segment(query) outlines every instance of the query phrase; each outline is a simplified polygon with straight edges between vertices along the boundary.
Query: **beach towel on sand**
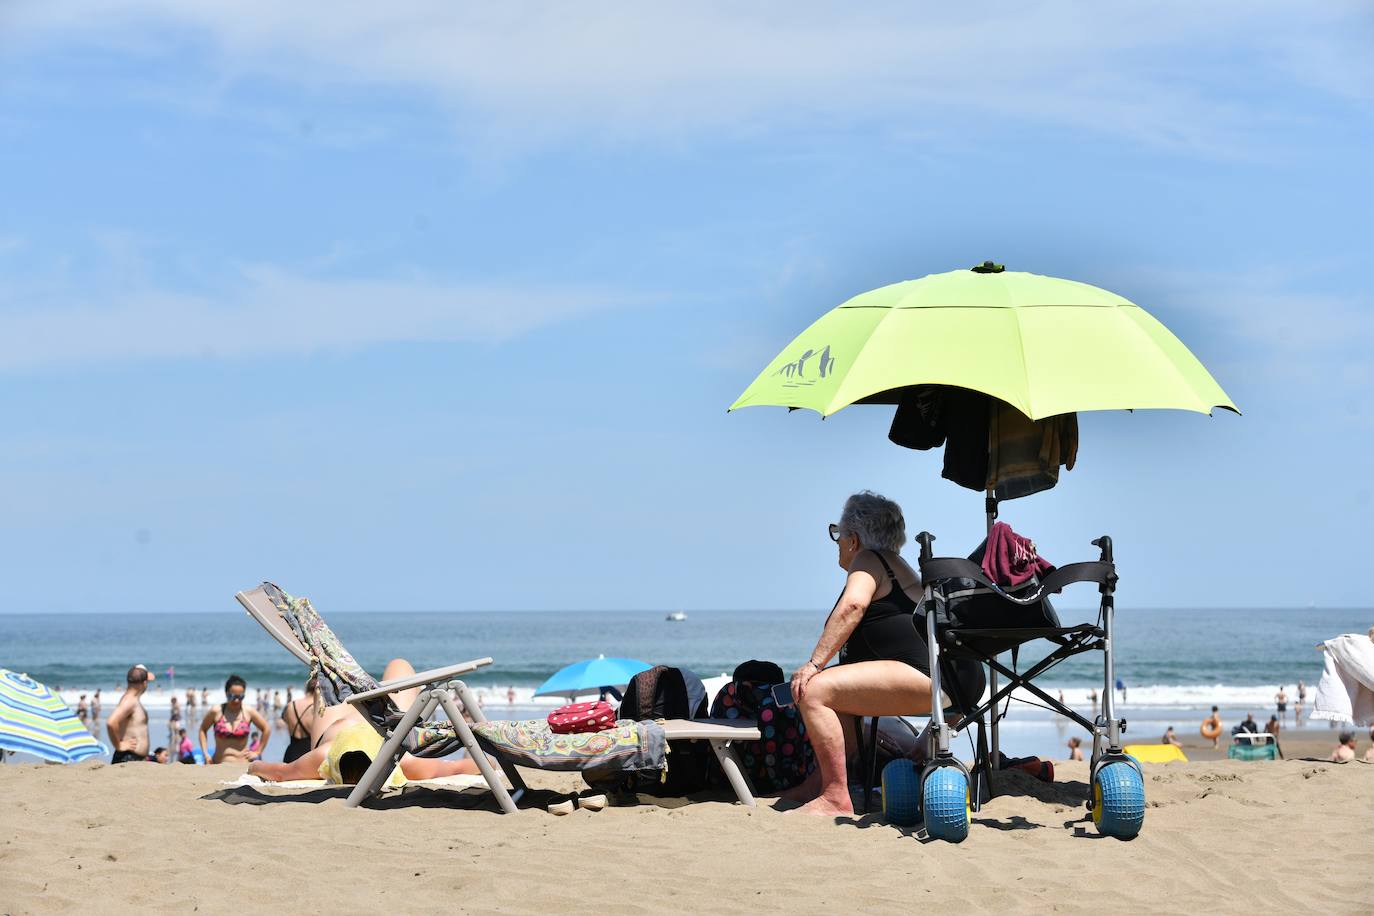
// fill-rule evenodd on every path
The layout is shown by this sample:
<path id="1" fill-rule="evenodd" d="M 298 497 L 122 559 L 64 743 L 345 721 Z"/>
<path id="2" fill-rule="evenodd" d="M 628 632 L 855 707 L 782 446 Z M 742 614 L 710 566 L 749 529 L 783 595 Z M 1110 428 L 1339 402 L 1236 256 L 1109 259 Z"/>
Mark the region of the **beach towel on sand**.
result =
<path id="1" fill-rule="evenodd" d="M 1325 669 L 1317 686 L 1311 718 L 1341 721 L 1352 721 L 1358 725 L 1374 724 L 1374 639 L 1360 634 L 1346 634 L 1325 642 Z"/>

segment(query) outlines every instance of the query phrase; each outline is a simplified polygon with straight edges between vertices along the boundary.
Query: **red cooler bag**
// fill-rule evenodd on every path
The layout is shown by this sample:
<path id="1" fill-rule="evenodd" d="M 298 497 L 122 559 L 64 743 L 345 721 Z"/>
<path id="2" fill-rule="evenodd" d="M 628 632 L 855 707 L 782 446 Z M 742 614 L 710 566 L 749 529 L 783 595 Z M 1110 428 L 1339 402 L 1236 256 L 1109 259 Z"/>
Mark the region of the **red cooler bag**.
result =
<path id="1" fill-rule="evenodd" d="M 560 734 L 569 734 L 595 732 L 613 727 L 616 721 L 615 709 L 606 701 L 597 701 L 572 704 L 559 707 L 548 715 L 547 720 L 552 732 Z"/>

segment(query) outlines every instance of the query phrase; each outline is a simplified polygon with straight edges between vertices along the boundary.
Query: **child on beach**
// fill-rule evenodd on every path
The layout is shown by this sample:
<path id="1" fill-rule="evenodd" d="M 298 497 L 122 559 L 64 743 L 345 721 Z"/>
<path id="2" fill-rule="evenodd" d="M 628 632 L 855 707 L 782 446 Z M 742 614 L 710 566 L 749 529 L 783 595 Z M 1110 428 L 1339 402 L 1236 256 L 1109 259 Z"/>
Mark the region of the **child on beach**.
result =
<path id="1" fill-rule="evenodd" d="M 1346 763 L 1355 759 L 1355 751 L 1356 743 L 1353 731 L 1342 731 L 1338 737 L 1338 744 L 1332 753 L 1330 760 L 1337 763 Z"/>
<path id="2" fill-rule="evenodd" d="M 1182 747 L 1181 741 L 1177 737 L 1172 726 L 1168 726 L 1161 740 L 1161 744 L 1170 745 L 1177 747 Z"/>
<path id="3" fill-rule="evenodd" d="M 1082 741 L 1079 737 L 1075 736 L 1069 738 L 1067 746 L 1068 746 L 1070 753 L 1069 759 L 1072 761 L 1082 761 L 1084 758 L 1081 748 Z"/>

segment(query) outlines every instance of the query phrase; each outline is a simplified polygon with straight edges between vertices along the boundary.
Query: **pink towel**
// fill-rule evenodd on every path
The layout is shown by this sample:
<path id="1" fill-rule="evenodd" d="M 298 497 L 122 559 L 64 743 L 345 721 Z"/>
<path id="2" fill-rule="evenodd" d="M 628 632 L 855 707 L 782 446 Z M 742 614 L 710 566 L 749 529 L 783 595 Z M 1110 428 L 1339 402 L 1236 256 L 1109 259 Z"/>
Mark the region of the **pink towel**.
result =
<path id="1" fill-rule="evenodd" d="M 985 575 L 1004 588 L 1017 588 L 1037 575 L 1042 577 L 1052 571 L 1055 567 L 1039 556 L 1032 541 L 1017 534 L 1005 522 L 997 522 L 993 526 L 988 536 L 981 566 Z"/>

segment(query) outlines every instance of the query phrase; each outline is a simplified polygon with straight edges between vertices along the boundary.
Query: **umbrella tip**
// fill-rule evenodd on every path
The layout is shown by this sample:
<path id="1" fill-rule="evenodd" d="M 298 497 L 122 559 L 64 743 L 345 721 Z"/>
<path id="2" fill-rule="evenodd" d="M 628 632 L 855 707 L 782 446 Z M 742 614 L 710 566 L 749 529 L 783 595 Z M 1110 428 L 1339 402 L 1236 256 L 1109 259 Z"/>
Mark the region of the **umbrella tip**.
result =
<path id="1" fill-rule="evenodd" d="M 1002 273 L 1005 269 L 1004 265 L 995 263 L 993 261 L 987 260 L 980 265 L 969 268 L 974 272 L 987 274 L 988 273 Z"/>

